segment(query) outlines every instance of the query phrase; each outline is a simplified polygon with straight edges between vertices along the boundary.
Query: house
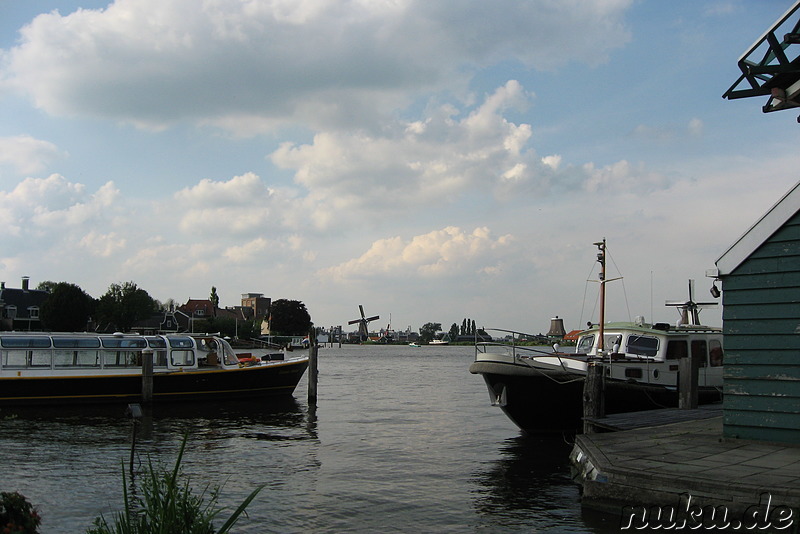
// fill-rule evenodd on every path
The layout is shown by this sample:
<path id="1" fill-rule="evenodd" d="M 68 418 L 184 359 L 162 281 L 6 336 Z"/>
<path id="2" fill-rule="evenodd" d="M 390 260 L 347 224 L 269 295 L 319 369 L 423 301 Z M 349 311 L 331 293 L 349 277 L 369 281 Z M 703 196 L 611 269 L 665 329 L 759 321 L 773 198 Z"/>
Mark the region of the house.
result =
<path id="1" fill-rule="evenodd" d="M 266 324 L 271 305 L 271 299 L 260 293 L 244 293 L 242 297 L 240 306 L 219 308 L 210 299 L 190 299 L 176 310 L 175 315 L 176 319 L 180 324 L 184 331 L 194 331 L 193 322 L 200 320 L 214 318 L 227 318 L 240 321 L 261 320 Z"/>
<path id="2" fill-rule="evenodd" d="M 181 323 L 177 319 L 175 310 L 168 310 L 154 313 L 148 318 L 138 322 L 132 327 L 132 331 L 144 335 L 149 335 L 179 333 L 182 329 Z"/>
<path id="3" fill-rule="evenodd" d="M 37 331 L 42 330 L 39 312 L 42 304 L 49 294 L 49 291 L 29 289 L 29 277 L 22 277 L 22 285 L 21 289 L 5 287 L 5 282 L 0 282 L 0 330 Z"/>
<path id="4" fill-rule="evenodd" d="M 716 261 L 718 280 L 722 283 L 723 327 L 725 349 L 724 372 L 723 433 L 726 437 L 800 444 L 800 181 Z"/>
<path id="5" fill-rule="evenodd" d="M 245 293 L 241 295 L 241 307 L 252 310 L 252 316 L 248 317 L 250 319 L 262 320 L 269 315 L 271 304 L 271 298 L 266 297 L 261 293 Z"/>

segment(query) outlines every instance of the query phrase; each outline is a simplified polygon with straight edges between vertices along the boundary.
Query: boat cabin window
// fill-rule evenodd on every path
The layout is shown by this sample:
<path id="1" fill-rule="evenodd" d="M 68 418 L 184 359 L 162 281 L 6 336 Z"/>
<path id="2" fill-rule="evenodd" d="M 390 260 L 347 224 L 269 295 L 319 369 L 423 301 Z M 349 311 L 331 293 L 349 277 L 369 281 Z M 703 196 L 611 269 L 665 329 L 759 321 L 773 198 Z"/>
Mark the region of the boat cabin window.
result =
<path id="1" fill-rule="evenodd" d="M 192 366 L 195 364 L 194 355 L 194 351 L 190 350 L 173 350 L 170 352 L 171 360 L 171 365 L 175 367 L 179 367 Z"/>
<path id="2" fill-rule="evenodd" d="M 2 367 L 8 368 L 44 367 L 49 368 L 51 365 L 51 354 L 50 350 L 24 350 L 6 350 L 2 351 Z"/>
<path id="3" fill-rule="evenodd" d="M 645 356 L 657 356 L 659 345 L 659 339 L 655 337 L 638 335 L 628 335 L 626 350 L 627 353 Z"/>
<path id="4" fill-rule="evenodd" d="M 59 337 L 53 337 L 53 346 L 56 348 L 100 348 L 100 340 L 97 338 L 81 338 Z"/>
<path id="5" fill-rule="evenodd" d="M 103 347 L 112 348 L 135 348 L 142 349 L 147 347 L 147 341 L 143 338 L 130 338 L 108 337 L 101 338 Z"/>
<path id="6" fill-rule="evenodd" d="M 153 349 L 153 367 L 167 367 L 167 351 L 166 349 L 167 345 L 165 340 L 160 337 L 146 337 L 148 346 Z"/>
<path id="7" fill-rule="evenodd" d="M 174 367 L 178 367 L 195 366 L 195 351 L 194 353 L 195 343 L 191 337 L 168 337 L 169 344 L 172 349 L 170 352 L 170 365 Z M 184 350 L 174 350 L 176 349 L 186 349 Z"/>
<path id="8" fill-rule="evenodd" d="M 11 337 L 6 337 L 0 338 L 0 345 L 4 348 L 49 348 L 51 345 L 50 338 L 42 336 L 20 337 L 15 336 Z"/>
<path id="9" fill-rule="evenodd" d="M 595 335 L 585 335 L 580 338 L 576 349 L 576 353 L 586 354 L 590 352 L 594 344 Z"/>
<path id="10" fill-rule="evenodd" d="M 173 348 L 183 348 L 190 349 L 194 348 L 194 343 L 191 337 L 169 337 L 170 346 Z"/>
<path id="11" fill-rule="evenodd" d="M 111 351 L 107 350 L 103 352 L 103 367 L 107 368 L 112 367 L 141 367 L 141 351 L 125 351 L 127 350 Z"/>
<path id="12" fill-rule="evenodd" d="M 667 352 L 666 359 L 671 360 L 677 359 L 684 358 L 688 356 L 688 351 L 687 342 L 684 340 L 669 340 L 667 347 Z"/>
<path id="13" fill-rule="evenodd" d="M 0 347 L 7 350 L 2 350 L 2 355 L 1 362 L 3 367 L 10 368 L 43 367 L 50 367 L 51 363 L 50 338 L 45 336 L 32 336 L 28 337 L 18 336 L 0 338 Z"/>
<path id="14" fill-rule="evenodd" d="M 163 338 L 157 337 L 146 337 L 149 348 L 166 348 L 166 342 Z"/>
<path id="15" fill-rule="evenodd" d="M 706 340 L 702 339 L 696 339 L 691 341 L 691 350 L 692 358 L 698 359 L 700 363 L 699 366 L 702 367 L 707 367 L 707 360 L 708 356 Z"/>
<path id="16" fill-rule="evenodd" d="M 723 350 L 720 341 L 715 339 L 709 340 L 710 352 L 710 367 L 718 367 L 723 365 Z"/>
<path id="17" fill-rule="evenodd" d="M 100 367 L 100 351 L 96 349 L 78 349 L 58 348 L 53 350 L 53 362 L 56 368 L 79 367 Z"/>

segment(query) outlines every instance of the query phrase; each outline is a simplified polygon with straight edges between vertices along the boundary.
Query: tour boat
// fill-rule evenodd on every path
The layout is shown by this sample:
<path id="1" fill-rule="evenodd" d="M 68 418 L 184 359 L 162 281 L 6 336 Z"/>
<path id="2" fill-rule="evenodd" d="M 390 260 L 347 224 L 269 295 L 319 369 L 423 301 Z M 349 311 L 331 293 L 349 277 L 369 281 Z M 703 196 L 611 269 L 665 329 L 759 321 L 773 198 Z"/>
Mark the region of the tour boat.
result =
<path id="1" fill-rule="evenodd" d="M 649 324 L 640 318 L 628 323 L 604 323 L 605 245 L 605 241 L 596 244 L 600 249 L 597 260 L 601 262 L 600 287 L 600 322 L 579 334 L 575 352 L 562 352 L 556 344 L 552 352 L 516 344 L 527 334 L 499 329 L 507 335 L 508 342 L 477 342 L 475 359 L 468 371 L 483 376 L 493 405 L 500 406 L 506 415 L 527 434 L 578 429 L 583 412 L 583 388 L 588 366 L 602 362 L 605 413 L 617 413 L 678 406 L 678 373 L 680 359 L 690 357 L 698 361 L 698 404 L 722 401 L 722 366 L 723 354 L 721 329 L 699 324 L 698 308 L 717 304 L 693 302 L 693 280 L 689 284 L 689 300 L 681 303 L 670 302 L 666 305 L 681 307 L 683 314 L 677 326 L 665 323 Z"/>
<path id="2" fill-rule="evenodd" d="M 308 355 L 276 361 L 275 356 L 239 358 L 226 340 L 216 336 L 194 334 L 158 335 L 66 333 L 0 332 L 0 405 L 9 406 L 78 403 L 140 402 L 146 394 L 155 403 L 173 401 L 272 396 L 291 396 L 308 365 Z"/>

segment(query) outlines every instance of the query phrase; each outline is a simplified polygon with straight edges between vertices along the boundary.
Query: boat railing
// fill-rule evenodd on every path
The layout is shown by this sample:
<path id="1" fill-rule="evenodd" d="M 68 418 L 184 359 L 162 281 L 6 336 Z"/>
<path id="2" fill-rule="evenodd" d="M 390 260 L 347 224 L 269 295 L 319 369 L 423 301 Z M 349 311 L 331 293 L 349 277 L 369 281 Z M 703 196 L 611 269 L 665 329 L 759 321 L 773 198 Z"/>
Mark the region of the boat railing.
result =
<path id="1" fill-rule="evenodd" d="M 475 343 L 476 359 L 480 353 L 491 353 L 494 348 L 500 348 L 506 353 L 513 357 L 514 361 L 542 356 L 553 356 L 558 358 L 560 365 L 565 366 L 561 358 L 563 354 L 552 349 L 548 350 L 542 350 L 540 345 L 530 346 L 531 340 L 541 340 L 543 336 L 510 330 L 502 329 L 492 328 L 483 330 L 494 332 L 504 332 L 506 340 L 510 336 L 510 340 L 496 341 L 478 341 L 477 334 Z"/>

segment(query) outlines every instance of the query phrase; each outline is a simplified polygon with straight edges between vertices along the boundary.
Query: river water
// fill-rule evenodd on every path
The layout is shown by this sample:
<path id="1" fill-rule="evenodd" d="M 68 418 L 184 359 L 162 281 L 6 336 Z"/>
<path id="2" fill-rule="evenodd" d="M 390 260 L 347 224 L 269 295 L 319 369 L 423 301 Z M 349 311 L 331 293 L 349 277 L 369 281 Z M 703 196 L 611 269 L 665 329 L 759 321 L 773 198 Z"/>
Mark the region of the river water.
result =
<path id="1" fill-rule="evenodd" d="M 223 486 L 219 502 L 225 518 L 259 485 L 266 485 L 233 531 L 245 533 L 499 532 L 594 533 L 619 532 L 616 521 L 581 511 L 578 487 L 570 478 L 568 457 L 572 436 L 524 437 L 499 409 L 491 407 L 482 378 L 467 371 L 474 356 L 472 347 L 345 346 L 319 349 L 318 406 L 308 407 L 306 377 L 299 384 L 293 399 L 265 409 L 265 401 L 159 406 L 149 409 L 136 429 L 134 473 L 144 473 L 148 460 L 172 468 L 184 434 L 189 434 L 182 470 L 197 494 L 207 486 Z M 41 511 L 41 533 L 84 533 L 96 516 L 122 510 L 122 470 L 130 467 L 133 422 L 125 416 L 125 406 L 98 409 L 65 407 L 30 410 L 0 410 L 0 491 L 20 491 Z"/>

